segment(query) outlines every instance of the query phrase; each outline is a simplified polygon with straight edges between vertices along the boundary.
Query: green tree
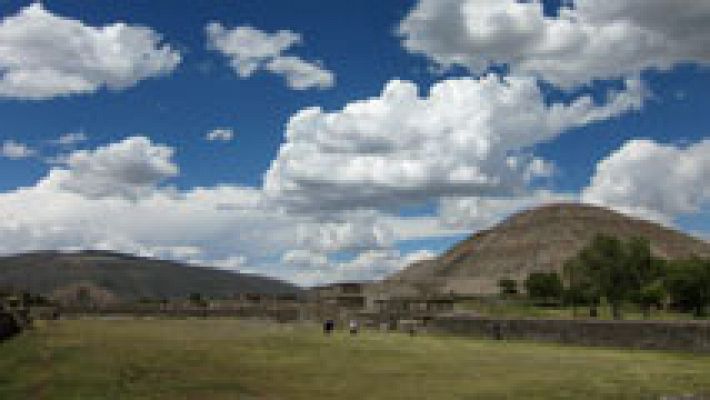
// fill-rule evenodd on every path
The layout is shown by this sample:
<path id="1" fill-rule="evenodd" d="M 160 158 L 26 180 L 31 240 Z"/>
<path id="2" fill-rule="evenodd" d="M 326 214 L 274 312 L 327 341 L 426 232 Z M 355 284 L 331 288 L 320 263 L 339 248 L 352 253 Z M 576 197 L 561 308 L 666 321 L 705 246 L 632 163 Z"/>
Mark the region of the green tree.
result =
<path id="1" fill-rule="evenodd" d="M 597 307 L 599 303 L 599 293 L 597 287 L 588 273 L 579 256 L 569 260 L 564 264 L 563 271 L 563 277 L 567 285 L 563 293 L 563 301 L 567 304 L 572 306 L 574 315 L 577 315 L 576 306 L 588 306 L 590 311 L 590 317 L 597 317 Z"/>
<path id="2" fill-rule="evenodd" d="M 517 281 L 507 278 L 503 278 L 498 281 L 498 286 L 502 295 L 510 295 L 518 293 L 517 285 Z"/>
<path id="3" fill-rule="evenodd" d="M 635 288 L 639 289 L 645 285 L 655 280 L 660 274 L 660 263 L 652 255 L 650 248 L 650 243 L 647 238 L 635 237 L 628 240 L 625 244 L 625 259 L 630 273 L 634 274 L 634 284 Z"/>
<path id="4" fill-rule="evenodd" d="M 626 251 L 625 262 L 628 273 L 632 275 L 632 279 L 628 288 L 628 296 L 630 300 L 639 305 L 644 314 L 648 317 L 650 313 L 651 306 L 660 306 L 666 295 L 662 280 L 662 276 L 664 268 L 664 262 L 652 255 L 650 248 L 650 243 L 646 238 L 635 237 L 627 241 L 625 245 Z"/>
<path id="5" fill-rule="evenodd" d="M 707 305 L 710 304 L 710 260 L 692 259 L 693 260 L 679 261 L 670 263 L 665 280 L 666 287 L 673 303 L 685 311 L 692 311 L 697 318 L 705 315 Z"/>
<path id="6" fill-rule="evenodd" d="M 205 307 L 207 304 L 206 300 L 203 297 L 201 293 L 194 292 L 189 294 L 189 299 L 190 303 L 196 306 L 201 307 Z"/>
<path id="7" fill-rule="evenodd" d="M 613 317 L 617 319 L 621 319 L 621 306 L 628 293 L 630 288 L 633 284 L 634 276 L 628 268 L 626 263 L 623 243 L 615 237 L 603 235 L 597 235 L 589 246 L 581 251 L 580 257 L 584 268 L 599 295 L 606 299 L 611 308 Z"/>
<path id="8" fill-rule="evenodd" d="M 652 256 L 648 240 L 643 238 L 633 238 L 624 242 L 613 236 L 598 234 L 593 239 L 576 257 L 568 262 L 565 267 L 565 277 L 572 297 L 585 297 L 592 305 L 598 303 L 601 298 L 605 298 L 611 309 L 615 319 L 621 319 L 621 308 L 624 302 L 631 300 L 641 304 L 641 293 L 644 289 L 649 296 L 652 290 L 648 286 L 659 278 L 662 269 L 660 261 Z"/>
<path id="9" fill-rule="evenodd" d="M 646 318 L 650 318 L 651 307 L 655 306 L 657 308 L 661 306 L 666 296 L 666 291 L 662 280 L 656 280 L 642 287 L 639 292 L 637 298 L 637 302 Z"/>
<path id="10" fill-rule="evenodd" d="M 531 299 L 548 301 L 553 300 L 558 300 L 561 298 L 563 291 L 563 286 L 561 278 L 557 272 L 532 272 L 525 281 L 524 284 L 527 294 Z"/>

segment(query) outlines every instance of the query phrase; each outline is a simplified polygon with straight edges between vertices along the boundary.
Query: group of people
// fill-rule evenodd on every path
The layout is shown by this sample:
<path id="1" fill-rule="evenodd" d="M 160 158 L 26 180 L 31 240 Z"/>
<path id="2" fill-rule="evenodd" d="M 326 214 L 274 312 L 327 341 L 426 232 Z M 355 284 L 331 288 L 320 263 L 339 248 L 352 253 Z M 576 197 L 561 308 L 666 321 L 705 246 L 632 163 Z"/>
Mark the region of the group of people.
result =
<path id="1" fill-rule="evenodd" d="M 324 334 L 329 335 L 334 331 L 335 327 L 335 321 L 332 319 L 327 319 L 323 325 L 323 330 Z M 356 319 L 351 319 L 348 324 L 350 334 L 353 335 L 357 334 L 359 330 L 359 323 Z"/>

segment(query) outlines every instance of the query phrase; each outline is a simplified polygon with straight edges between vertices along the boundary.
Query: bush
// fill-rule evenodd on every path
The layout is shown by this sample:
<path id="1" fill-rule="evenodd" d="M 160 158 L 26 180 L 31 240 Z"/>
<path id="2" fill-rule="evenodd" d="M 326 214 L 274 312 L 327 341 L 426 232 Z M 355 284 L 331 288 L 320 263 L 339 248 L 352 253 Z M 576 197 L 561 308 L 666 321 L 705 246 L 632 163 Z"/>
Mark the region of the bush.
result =
<path id="1" fill-rule="evenodd" d="M 662 281 L 658 280 L 643 287 L 639 292 L 637 302 L 640 305 L 641 309 L 646 317 L 650 316 L 651 307 L 655 306 L 656 308 L 660 308 L 666 296 L 666 292 Z"/>
<path id="2" fill-rule="evenodd" d="M 525 280 L 524 284 L 528 295 L 531 299 L 548 301 L 553 300 L 560 300 L 563 292 L 563 286 L 561 278 L 557 272 L 534 272 L 529 274 L 528 278 Z"/>
<path id="3" fill-rule="evenodd" d="M 202 295 L 203 294 L 193 292 L 192 294 L 191 292 L 188 298 L 190 302 L 193 306 L 201 307 L 205 307 L 207 306 L 207 302 Z"/>
<path id="4" fill-rule="evenodd" d="M 674 262 L 670 264 L 665 281 L 665 285 L 670 295 L 672 302 L 683 311 L 693 311 L 694 315 L 698 317 L 705 315 L 707 305 L 710 304 L 710 260 L 692 259 L 694 260 L 680 261 Z"/>
<path id="5" fill-rule="evenodd" d="M 511 279 L 505 278 L 499 280 L 498 284 L 500 291 L 501 295 L 512 295 L 518 293 L 517 285 L 517 281 Z"/>

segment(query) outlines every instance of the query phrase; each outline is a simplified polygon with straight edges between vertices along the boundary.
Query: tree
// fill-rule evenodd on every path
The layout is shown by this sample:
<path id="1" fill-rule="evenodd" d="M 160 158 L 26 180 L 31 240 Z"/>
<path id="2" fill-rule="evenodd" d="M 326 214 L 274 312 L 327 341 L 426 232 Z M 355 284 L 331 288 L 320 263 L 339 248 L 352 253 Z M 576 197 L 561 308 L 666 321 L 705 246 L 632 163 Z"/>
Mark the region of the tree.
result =
<path id="1" fill-rule="evenodd" d="M 590 317 L 597 317 L 597 308 L 600 296 L 598 290 L 591 277 L 587 272 L 584 265 L 578 256 L 565 262 L 563 269 L 563 276 L 568 288 L 564 288 L 563 297 L 563 301 L 572 306 L 574 315 L 576 316 L 576 306 L 580 305 L 589 306 Z"/>
<path id="2" fill-rule="evenodd" d="M 527 278 L 524 283 L 528 296 L 532 299 L 548 301 L 551 300 L 558 300 L 562 297 L 563 287 L 562 280 L 557 272 L 532 272 Z"/>
<path id="3" fill-rule="evenodd" d="M 634 274 L 634 285 L 636 289 L 640 289 L 649 283 L 657 279 L 661 275 L 662 265 L 660 260 L 653 257 L 650 248 L 650 243 L 647 238 L 635 237 L 628 240 L 625 244 L 625 259 L 630 273 Z"/>
<path id="4" fill-rule="evenodd" d="M 189 300 L 192 305 L 200 307 L 205 307 L 207 304 L 201 293 L 194 292 L 189 294 Z"/>
<path id="5" fill-rule="evenodd" d="M 710 301 L 710 260 L 691 259 L 693 260 L 679 261 L 670 263 L 665 281 L 666 287 L 670 295 L 672 302 L 685 311 L 692 311 L 697 318 L 705 315 L 705 310 Z"/>
<path id="6" fill-rule="evenodd" d="M 641 291 L 653 282 L 659 278 L 662 263 L 651 255 L 649 240 L 642 238 L 632 238 L 625 242 L 613 236 L 598 234 L 577 256 L 566 265 L 565 277 L 575 296 L 581 295 L 588 296 L 593 303 L 604 297 L 610 306 L 615 319 L 621 319 L 621 307 L 626 300 L 634 300 L 640 304 Z M 650 287 L 646 294 L 650 294 Z"/>
<path id="7" fill-rule="evenodd" d="M 626 254 L 625 261 L 627 270 L 633 277 L 630 283 L 628 296 L 634 303 L 638 304 L 646 317 L 650 316 L 650 310 L 651 306 L 660 306 L 666 295 L 662 280 L 662 276 L 664 268 L 664 261 L 653 256 L 650 249 L 650 243 L 647 239 L 636 237 L 626 242 Z"/>
<path id="8" fill-rule="evenodd" d="M 637 301 L 646 318 L 650 317 L 651 306 L 660 307 L 666 295 L 665 289 L 661 280 L 657 280 L 642 287 L 638 294 Z"/>
<path id="9" fill-rule="evenodd" d="M 628 269 L 626 263 L 623 243 L 615 237 L 603 235 L 597 235 L 588 247 L 582 250 L 580 257 L 586 271 L 600 296 L 605 297 L 611 308 L 614 319 L 621 319 L 621 306 L 633 282 L 633 276 Z"/>
<path id="10" fill-rule="evenodd" d="M 498 286 L 502 295 L 510 295 L 518 293 L 517 285 L 517 281 L 507 278 L 503 278 L 498 281 Z"/>

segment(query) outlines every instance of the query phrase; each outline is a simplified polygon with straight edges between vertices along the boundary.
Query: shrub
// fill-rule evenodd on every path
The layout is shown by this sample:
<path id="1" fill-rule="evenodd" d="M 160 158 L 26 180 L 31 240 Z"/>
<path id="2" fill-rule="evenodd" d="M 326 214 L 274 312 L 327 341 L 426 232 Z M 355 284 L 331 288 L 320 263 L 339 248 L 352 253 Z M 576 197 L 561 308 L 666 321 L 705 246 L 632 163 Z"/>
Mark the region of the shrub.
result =
<path id="1" fill-rule="evenodd" d="M 692 259 L 694 260 L 680 261 L 674 262 L 670 264 L 665 281 L 665 285 L 674 304 L 685 311 L 693 311 L 694 315 L 698 317 L 705 315 L 705 310 L 710 301 L 710 260 Z"/>
<path id="2" fill-rule="evenodd" d="M 534 272 L 529 274 L 528 278 L 525 280 L 524 284 L 528 295 L 531 299 L 548 301 L 553 300 L 558 300 L 562 297 L 563 287 L 562 280 L 557 272 Z"/>
<path id="3" fill-rule="evenodd" d="M 507 278 L 499 279 L 498 286 L 502 295 L 510 295 L 518 293 L 517 281 Z"/>

